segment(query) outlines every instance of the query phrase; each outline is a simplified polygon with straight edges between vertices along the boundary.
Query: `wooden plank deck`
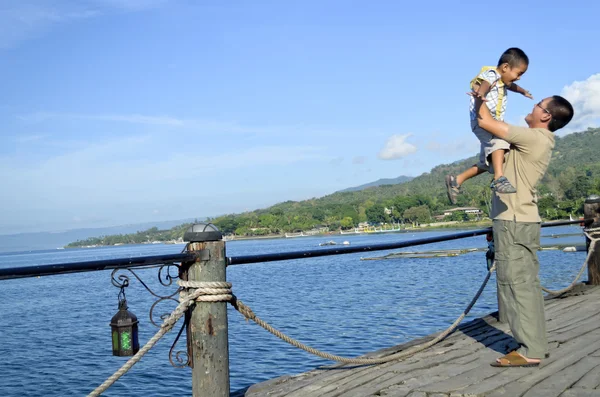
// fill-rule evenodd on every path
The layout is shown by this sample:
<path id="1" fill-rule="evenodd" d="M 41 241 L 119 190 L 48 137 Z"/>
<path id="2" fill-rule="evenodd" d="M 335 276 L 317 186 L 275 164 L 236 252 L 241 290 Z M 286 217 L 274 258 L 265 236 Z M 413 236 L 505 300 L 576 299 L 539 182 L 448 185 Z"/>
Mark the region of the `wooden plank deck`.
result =
<path id="1" fill-rule="evenodd" d="M 412 397 L 473 397 L 477 396 L 504 397 L 600 397 L 600 287 L 580 285 L 566 296 L 546 300 L 547 329 L 550 343 L 550 357 L 544 360 L 539 368 L 498 368 L 488 365 L 496 358 L 513 349 L 516 345 L 510 334 L 507 324 L 499 323 L 493 315 L 461 325 L 456 332 L 440 343 L 407 359 L 371 366 L 337 365 L 319 368 L 303 374 L 282 377 L 251 386 L 244 395 L 248 397 L 360 397 L 367 396 Z M 436 337 L 432 335 L 408 343 L 368 354 L 362 357 L 378 357 L 392 354 Z"/>

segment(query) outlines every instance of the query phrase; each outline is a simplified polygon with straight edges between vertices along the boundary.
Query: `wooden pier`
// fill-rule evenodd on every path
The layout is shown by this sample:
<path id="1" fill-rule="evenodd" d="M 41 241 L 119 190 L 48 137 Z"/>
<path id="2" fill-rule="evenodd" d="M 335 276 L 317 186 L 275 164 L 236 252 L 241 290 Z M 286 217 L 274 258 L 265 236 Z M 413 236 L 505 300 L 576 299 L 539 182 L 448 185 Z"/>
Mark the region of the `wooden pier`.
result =
<path id="1" fill-rule="evenodd" d="M 538 368 L 500 368 L 489 366 L 492 361 L 517 347 L 507 324 L 498 322 L 496 316 L 492 315 L 463 324 L 450 336 L 438 344 L 407 359 L 369 366 L 337 365 L 322 367 L 306 373 L 278 378 L 251 386 L 244 395 L 248 397 L 353 397 L 374 396 L 417 397 L 473 397 L 477 396 L 530 397 L 600 397 L 600 287 L 581 284 L 567 294 L 559 297 L 546 299 L 546 315 L 550 354 Z M 362 357 L 380 357 L 392 354 L 432 339 L 437 335 L 431 335 L 424 338 L 369 354 Z"/>

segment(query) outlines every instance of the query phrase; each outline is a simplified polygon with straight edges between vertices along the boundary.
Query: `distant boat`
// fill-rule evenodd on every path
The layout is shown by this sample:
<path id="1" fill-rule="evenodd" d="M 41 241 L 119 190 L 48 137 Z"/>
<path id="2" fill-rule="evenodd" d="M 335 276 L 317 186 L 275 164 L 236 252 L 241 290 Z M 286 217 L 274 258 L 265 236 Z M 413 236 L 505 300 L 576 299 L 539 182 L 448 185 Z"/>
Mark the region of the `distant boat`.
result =
<path id="1" fill-rule="evenodd" d="M 338 244 L 335 241 L 331 240 L 330 241 L 324 242 L 319 243 L 319 246 L 323 246 L 334 245 Z"/>

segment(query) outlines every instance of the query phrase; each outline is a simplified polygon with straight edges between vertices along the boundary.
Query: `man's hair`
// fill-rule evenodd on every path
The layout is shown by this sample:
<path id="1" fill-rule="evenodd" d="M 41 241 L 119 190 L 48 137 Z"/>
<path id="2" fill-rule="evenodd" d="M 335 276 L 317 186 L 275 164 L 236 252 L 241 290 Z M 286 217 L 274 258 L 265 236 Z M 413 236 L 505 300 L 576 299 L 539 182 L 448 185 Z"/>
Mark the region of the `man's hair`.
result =
<path id="1" fill-rule="evenodd" d="M 513 47 L 506 50 L 501 56 L 498 62 L 498 67 L 499 67 L 506 62 L 511 68 L 516 67 L 522 64 L 529 65 L 529 60 L 527 55 L 521 49 Z"/>
<path id="2" fill-rule="evenodd" d="M 568 124 L 572 119 L 574 114 L 574 110 L 570 102 L 564 98 L 556 95 L 551 97 L 551 101 L 547 105 L 547 109 L 552 117 L 548 125 L 548 129 L 552 132 L 554 132 L 562 128 Z"/>

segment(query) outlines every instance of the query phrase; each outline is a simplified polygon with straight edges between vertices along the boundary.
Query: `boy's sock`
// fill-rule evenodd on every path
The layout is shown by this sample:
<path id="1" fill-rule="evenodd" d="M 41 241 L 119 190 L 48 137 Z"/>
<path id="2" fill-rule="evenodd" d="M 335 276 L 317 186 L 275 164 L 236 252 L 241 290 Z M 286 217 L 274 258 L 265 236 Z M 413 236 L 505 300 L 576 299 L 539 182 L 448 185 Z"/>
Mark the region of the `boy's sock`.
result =
<path id="1" fill-rule="evenodd" d="M 505 176 L 503 176 L 491 182 L 490 188 L 498 193 L 507 194 L 516 193 L 517 191 L 516 189 Z"/>

